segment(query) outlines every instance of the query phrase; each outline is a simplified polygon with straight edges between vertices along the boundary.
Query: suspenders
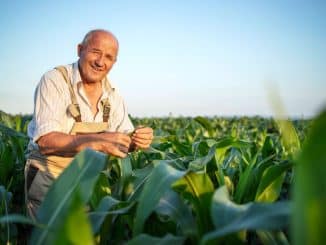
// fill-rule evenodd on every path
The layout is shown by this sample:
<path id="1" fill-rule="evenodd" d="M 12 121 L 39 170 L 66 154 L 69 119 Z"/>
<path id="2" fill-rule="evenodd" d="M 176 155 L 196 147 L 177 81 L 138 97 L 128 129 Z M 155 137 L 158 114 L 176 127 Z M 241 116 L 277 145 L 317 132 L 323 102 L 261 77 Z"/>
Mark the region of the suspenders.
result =
<path id="1" fill-rule="evenodd" d="M 80 108 L 75 95 L 72 85 L 68 76 L 68 73 L 65 67 L 63 66 L 59 66 L 54 68 L 59 71 L 62 75 L 64 78 L 64 79 L 68 86 L 72 103 L 72 104 L 69 105 L 67 109 L 72 116 L 75 120 L 77 122 L 81 122 L 81 117 Z M 102 103 L 103 111 L 103 122 L 108 122 L 109 116 L 110 111 L 111 107 L 110 103 L 108 99 L 106 99 L 101 102 Z"/>

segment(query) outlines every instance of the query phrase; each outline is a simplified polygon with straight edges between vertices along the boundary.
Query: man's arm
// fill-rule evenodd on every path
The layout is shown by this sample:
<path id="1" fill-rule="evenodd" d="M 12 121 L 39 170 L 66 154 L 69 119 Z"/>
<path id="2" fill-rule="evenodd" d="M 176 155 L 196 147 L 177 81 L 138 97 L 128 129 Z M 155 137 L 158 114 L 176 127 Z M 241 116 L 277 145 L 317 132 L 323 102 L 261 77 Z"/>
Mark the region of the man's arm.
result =
<path id="1" fill-rule="evenodd" d="M 71 135 L 60 132 L 51 132 L 43 136 L 38 139 L 37 143 L 39 146 L 40 152 L 45 155 L 57 155 L 69 157 L 73 156 L 86 148 L 90 148 L 94 150 L 100 151 L 114 156 L 121 157 L 125 157 L 131 142 L 130 136 L 122 133 L 112 133 L 108 132 L 102 133 L 96 133 L 76 135 Z"/>

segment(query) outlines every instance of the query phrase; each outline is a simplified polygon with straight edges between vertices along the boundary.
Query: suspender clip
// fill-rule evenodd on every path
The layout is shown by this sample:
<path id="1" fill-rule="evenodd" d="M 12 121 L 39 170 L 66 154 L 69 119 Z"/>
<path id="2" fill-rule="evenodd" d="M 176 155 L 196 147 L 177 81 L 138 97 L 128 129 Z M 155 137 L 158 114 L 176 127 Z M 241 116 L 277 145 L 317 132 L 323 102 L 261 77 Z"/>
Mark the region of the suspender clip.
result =
<path id="1" fill-rule="evenodd" d="M 70 104 L 67 109 L 67 110 L 71 116 L 75 119 L 76 122 L 81 122 L 81 118 L 80 109 L 78 104 Z"/>

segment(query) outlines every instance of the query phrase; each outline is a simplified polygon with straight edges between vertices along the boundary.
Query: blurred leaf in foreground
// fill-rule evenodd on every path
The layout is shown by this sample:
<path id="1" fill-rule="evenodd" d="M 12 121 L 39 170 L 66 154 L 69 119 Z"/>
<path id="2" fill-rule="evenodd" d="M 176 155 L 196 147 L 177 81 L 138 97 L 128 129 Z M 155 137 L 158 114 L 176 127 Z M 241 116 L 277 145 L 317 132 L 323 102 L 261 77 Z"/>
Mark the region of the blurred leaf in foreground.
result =
<path id="1" fill-rule="evenodd" d="M 40 229 L 36 226 L 33 231 L 30 243 L 33 244 L 53 244 L 59 234 L 61 227 L 69 217 L 69 208 L 72 204 L 77 191 L 79 193 L 80 201 L 84 206 L 90 198 L 97 179 L 107 162 L 107 155 L 87 149 L 76 155 L 74 159 L 58 178 L 51 186 L 45 198 L 38 211 L 37 217 L 39 222 L 47 225 L 47 229 Z"/>
<path id="2" fill-rule="evenodd" d="M 278 126 L 278 127 L 281 137 L 282 144 L 285 150 L 285 155 L 288 155 L 293 158 L 293 157 L 297 152 L 300 148 L 300 141 L 297 133 L 291 121 L 287 118 L 284 105 L 283 106 L 282 101 L 278 91 L 276 87 L 269 84 L 268 89 L 268 93 L 275 116 L 275 120 Z"/>
<path id="3" fill-rule="evenodd" d="M 55 244 L 82 244 L 89 245 L 94 244 L 92 232 L 89 220 L 88 221 L 87 215 L 85 211 L 84 205 L 81 200 L 78 192 L 76 192 L 71 204 L 69 208 L 68 214 L 62 227 L 59 229 Z"/>
<path id="4" fill-rule="evenodd" d="M 326 204 L 326 110 L 324 110 L 315 120 L 303 146 L 302 151 L 297 160 L 297 164 L 295 169 L 294 200 L 293 232 L 293 238 L 294 244 L 325 244 L 326 236 L 326 226 L 325 222 L 326 218 L 326 214 L 325 210 Z"/>

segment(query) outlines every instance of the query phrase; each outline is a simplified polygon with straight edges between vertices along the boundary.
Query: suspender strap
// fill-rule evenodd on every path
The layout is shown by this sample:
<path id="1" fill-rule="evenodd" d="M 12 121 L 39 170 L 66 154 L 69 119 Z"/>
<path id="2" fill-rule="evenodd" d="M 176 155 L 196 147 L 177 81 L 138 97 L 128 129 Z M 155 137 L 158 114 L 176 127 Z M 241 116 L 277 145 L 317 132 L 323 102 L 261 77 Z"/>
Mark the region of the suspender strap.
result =
<path id="1" fill-rule="evenodd" d="M 108 122 L 110 112 L 111 108 L 110 102 L 108 98 L 105 99 L 101 101 L 103 109 L 103 122 Z M 108 92 L 112 90 L 113 90 L 108 79 L 107 78 L 106 76 L 105 78 L 104 85 L 104 89 Z"/>
<path id="2" fill-rule="evenodd" d="M 70 95 L 72 102 L 72 104 L 68 106 L 68 110 L 75 120 L 77 122 L 81 122 L 81 117 L 80 108 L 75 95 L 72 85 L 68 76 L 68 73 L 65 67 L 63 66 L 59 66 L 54 68 L 59 71 L 62 75 L 63 76 L 65 81 L 67 84 L 69 89 Z"/>
<path id="3" fill-rule="evenodd" d="M 72 115 L 76 122 L 81 122 L 81 117 L 80 108 L 75 95 L 72 85 L 68 76 L 68 74 L 67 69 L 63 66 L 59 66 L 54 68 L 59 71 L 62 75 L 64 79 L 68 86 L 72 102 L 67 108 L 71 115 Z M 102 100 L 103 114 L 103 122 L 108 122 L 111 106 L 109 101 L 107 97 L 106 99 Z M 106 77 L 105 82 L 105 89 L 109 91 L 110 90 L 112 89 Z"/>

